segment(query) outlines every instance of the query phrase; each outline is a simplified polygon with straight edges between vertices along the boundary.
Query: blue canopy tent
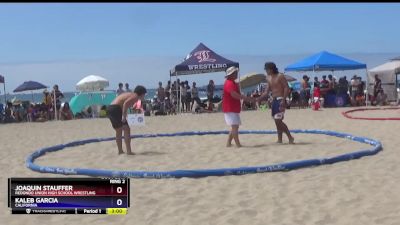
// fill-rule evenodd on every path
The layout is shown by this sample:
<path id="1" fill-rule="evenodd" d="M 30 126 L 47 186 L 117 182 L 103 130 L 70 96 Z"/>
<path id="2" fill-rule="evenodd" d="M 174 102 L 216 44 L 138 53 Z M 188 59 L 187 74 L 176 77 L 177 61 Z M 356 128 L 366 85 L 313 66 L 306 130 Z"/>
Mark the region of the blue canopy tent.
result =
<path id="1" fill-rule="evenodd" d="M 367 65 L 353 60 L 348 59 L 338 55 L 330 53 L 326 51 L 322 51 L 318 53 L 308 57 L 300 61 L 290 65 L 285 68 L 285 71 L 311 71 L 315 72 L 324 71 L 335 71 L 340 70 L 338 71 L 348 70 L 365 69 L 367 74 Z M 367 93 L 366 105 L 368 101 L 368 95 Z M 368 88 L 368 82 L 367 85 Z"/>
<path id="2" fill-rule="evenodd" d="M 285 71 L 328 71 L 343 70 L 347 70 L 366 69 L 367 68 L 366 64 L 359 63 L 359 62 L 348 59 L 341 56 L 330 53 L 326 51 L 321 52 L 306 58 L 300 61 L 290 65 L 285 68 Z"/>
<path id="3" fill-rule="evenodd" d="M 170 70 L 170 78 L 175 75 L 177 80 L 179 75 L 186 75 L 207 73 L 220 72 L 226 71 L 226 69 L 232 66 L 235 66 L 239 68 L 239 63 L 229 60 L 219 55 L 209 48 L 202 43 L 201 43 L 187 55 L 183 62 L 175 66 L 174 68 Z M 178 108 L 179 113 L 180 111 L 180 101 L 179 99 Z"/>

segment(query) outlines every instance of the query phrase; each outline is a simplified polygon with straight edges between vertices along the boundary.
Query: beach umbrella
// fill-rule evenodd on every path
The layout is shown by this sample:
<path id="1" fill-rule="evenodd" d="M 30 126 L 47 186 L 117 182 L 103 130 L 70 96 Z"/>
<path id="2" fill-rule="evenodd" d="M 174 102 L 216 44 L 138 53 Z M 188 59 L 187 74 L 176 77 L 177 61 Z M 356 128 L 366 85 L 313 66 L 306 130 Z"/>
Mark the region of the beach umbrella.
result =
<path id="1" fill-rule="evenodd" d="M 250 73 L 240 78 L 240 82 L 239 80 L 240 86 L 242 88 L 246 88 L 251 87 L 257 85 L 261 83 L 265 83 L 266 81 L 266 76 L 265 74 L 257 73 Z"/>
<path id="2" fill-rule="evenodd" d="M 102 90 L 107 87 L 109 86 L 109 81 L 106 79 L 100 76 L 94 75 L 89 75 L 78 82 L 76 85 L 77 90 L 82 91 L 97 91 Z"/>
<path id="3" fill-rule="evenodd" d="M 285 74 L 285 77 L 288 82 L 292 82 L 297 80 L 297 79 L 291 76 Z"/>
<path id="4" fill-rule="evenodd" d="M 266 83 L 266 75 L 261 73 L 250 73 L 240 78 L 240 84 L 241 88 L 246 88 L 251 87 L 257 85 L 261 83 Z M 292 82 L 297 80 L 297 79 L 291 76 L 284 74 L 285 77 L 288 82 Z"/>
<path id="5" fill-rule="evenodd" d="M 25 82 L 17 87 L 13 92 L 20 92 L 27 91 L 31 91 L 32 95 L 32 102 L 33 100 L 33 90 L 38 90 L 47 88 L 48 87 L 38 82 L 34 81 L 25 81 Z"/>

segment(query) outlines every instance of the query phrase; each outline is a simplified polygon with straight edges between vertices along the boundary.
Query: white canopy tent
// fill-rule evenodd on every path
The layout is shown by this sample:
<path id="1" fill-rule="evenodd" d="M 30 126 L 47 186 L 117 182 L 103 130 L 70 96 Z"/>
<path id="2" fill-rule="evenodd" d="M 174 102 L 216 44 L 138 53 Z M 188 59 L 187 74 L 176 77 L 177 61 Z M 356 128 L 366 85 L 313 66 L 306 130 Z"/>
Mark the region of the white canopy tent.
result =
<path id="1" fill-rule="evenodd" d="M 398 59 L 394 59 L 390 61 L 369 70 L 368 73 L 368 81 L 369 85 L 368 90 L 369 93 L 373 93 L 373 88 L 375 79 L 375 75 L 377 74 L 379 79 L 381 79 L 382 85 L 382 87 L 387 96 L 388 101 L 397 101 L 398 99 L 397 87 L 399 87 L 399 85 L 398 81 L 400 77 L 400 58 Z"/>

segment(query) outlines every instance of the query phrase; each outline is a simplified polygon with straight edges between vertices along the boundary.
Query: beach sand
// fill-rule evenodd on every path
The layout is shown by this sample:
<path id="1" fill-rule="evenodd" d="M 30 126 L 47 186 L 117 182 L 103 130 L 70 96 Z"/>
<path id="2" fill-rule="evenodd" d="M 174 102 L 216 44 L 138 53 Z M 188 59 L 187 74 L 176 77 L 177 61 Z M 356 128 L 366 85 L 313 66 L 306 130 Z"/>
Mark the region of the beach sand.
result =
<path id="1" fill-rule="evenodd" d="M 151 179 L 131 179 L 131 205 L 126 216 L 93 215 L 11 215 L 7 207 L 7 177 L 66 177 L 62 175 L 36 173 L 25 167 L 25 158 L 34 151 L 40 148 L 82 139 L 115 136 L 108 119 L 95 119 L 38 123 L 27 123 L 0 125 L 1 142 L 0 159 L 0 175 L 2 183 L 0 190 L 3 195 L 0 199 L 0 224 L 58 224 L 161 224 L 165 225 L 196 224 L 280 224 L 284 225 L 369 224 L 400 225 L 400 167 L 399 140 L 400 121 L 381 121 L 351 120 L 344 117 L 341 112 L 350 108 L 323 109 L 319 111 L 308 109 L 291 109 L 286 112 L 285 121 L 291 129 L 322 129 L 348 133 L 380 140 L 385 148 L 376 155 L 334 164 L 285 172 L 263 173 L 239 176 L 209 177 L 197 179 L 188 178 L 155 180 Z M 132 144 L 137 156 L 118 155 L 115 142 L 104 142 L 84 145 L 45 155 L 35 162 L 40 165 L 128 170 L 162 170 L 215 168 L 266 165 L 297 160 L 332 156 L 353 151 L 370 148 L 370 146 L 347 140 L 323 135 L 294 134 L 296 145 L 288 145 L 286 136 L 283 144 L 276 144 L 276 135 L 239 135 L 244 148 L 226 148 L 226 135 L 133 139 Z M 146 127 L 132 127 L 132 134 L 153 133 L 167 133 L 185 131 L 227 130 L 222 113 L 196 115 L 190 114 L 176 116 L 146 117 Z M 242 123 L 241 130 L 276 129 L 269 110 L 265 112 L 259 111 L 248 111 L 241 114 Z M 358 111 L 354 116 L 362 116 Z"/>

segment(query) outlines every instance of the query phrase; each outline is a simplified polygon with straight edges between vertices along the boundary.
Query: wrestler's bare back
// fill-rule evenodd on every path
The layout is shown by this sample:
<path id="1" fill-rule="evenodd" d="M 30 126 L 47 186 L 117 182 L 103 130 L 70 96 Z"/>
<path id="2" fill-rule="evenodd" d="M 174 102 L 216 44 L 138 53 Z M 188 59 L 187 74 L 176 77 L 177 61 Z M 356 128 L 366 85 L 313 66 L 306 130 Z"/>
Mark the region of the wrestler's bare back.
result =
<path id="1" fill-rule="evenodd" d="M 138 97 L 136 93 L 129 92 L 123 93 L 118 96 L 112 101 L 111 105 L 118 105 L 122 108 L 124 103 L 129 100 L 130 105 L 129 103 L 128 107 L 131 107 L 138 99 Z"/>

